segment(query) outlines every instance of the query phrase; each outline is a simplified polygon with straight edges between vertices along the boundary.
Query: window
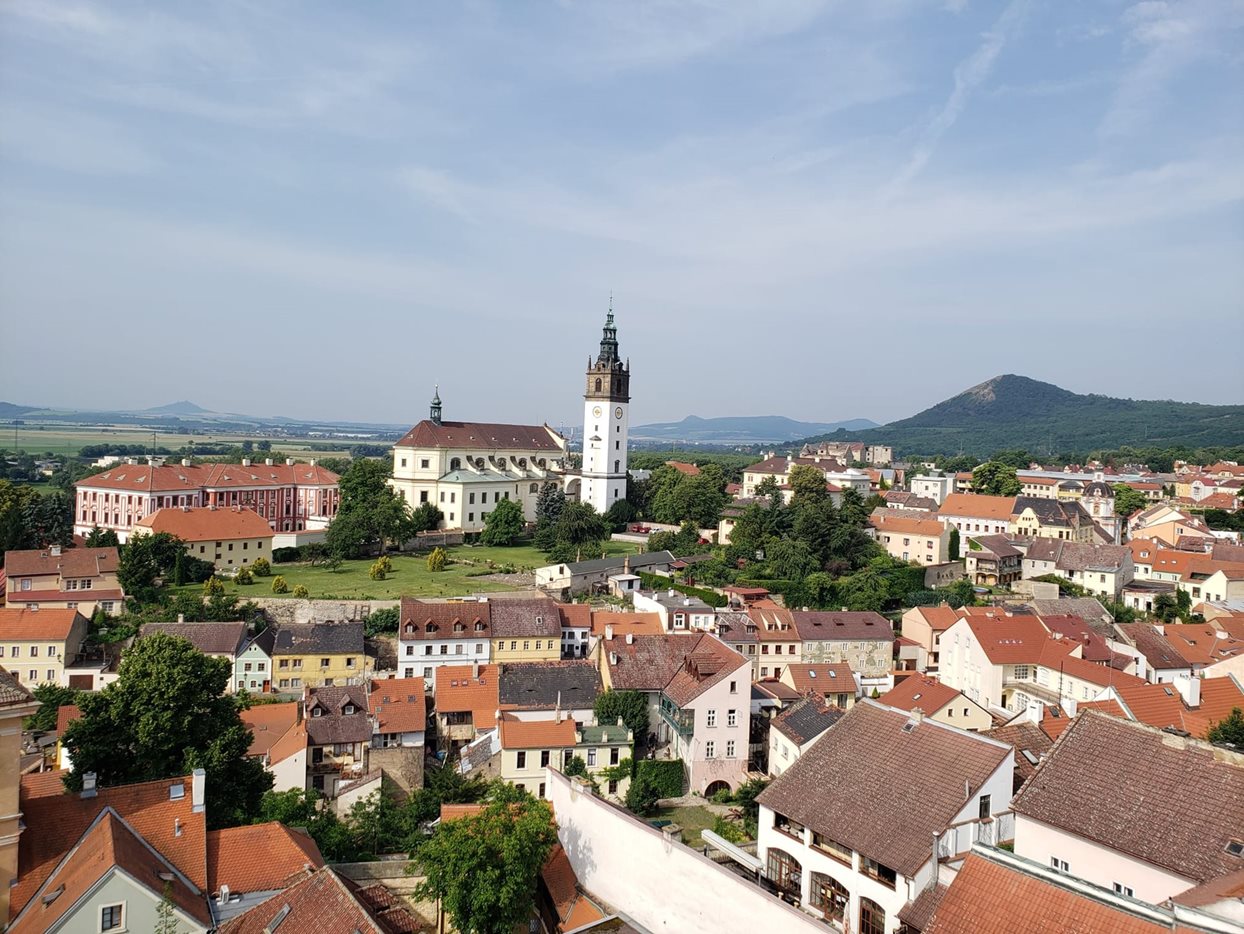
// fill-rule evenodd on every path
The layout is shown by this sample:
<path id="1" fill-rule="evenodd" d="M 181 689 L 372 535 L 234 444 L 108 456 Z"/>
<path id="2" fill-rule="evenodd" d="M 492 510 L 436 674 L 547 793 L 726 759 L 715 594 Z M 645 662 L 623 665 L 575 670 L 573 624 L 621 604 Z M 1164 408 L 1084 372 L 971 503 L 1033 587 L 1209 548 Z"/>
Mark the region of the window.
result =
<path id="1" fill-rule="evenodd" d="M 984 820 L 990 816 L 991 810 L 991 796 L 987 794 L 980 796 L 979 803 L 979 808 L 978 813 L 979 819 Z"/>
<path id="2" fill-rule="evenodd" d="M 20 647 L 15 645 L 11 647 L 11 658 L 18 658 L 20 654 Z"/>
<path id="3" fill-rule="evenodd" d="M 1014 679 L 1019 680 L 1028 680 L 1030 676 L 1030 666 L 1026 664 L 1015 665 L 1013 675 Z"/>
<path id="4" fill-rule="evenodd" d="M 106 932 L 112 930 L 117 930 L 123 927 L 124 919 L 124 908 L 123 904 L 102 906 L 100 918 L 100 931 Z"/>
<path id="5" fill-rule="evenodd" d="M 538 796 L 540 799 L 544 799 L 546 795 L 546 785 L 543 781 L 539 785 L 539 791 Z"/>
<path id="6" fill-rule="evenodd" d="M 716 709 L 707 709 L 707 718 L 706 725 L 711 728 L 716 726 Z"/>
<path id="7" fill-rule="evenodd" d="M 330 663 L 330 659 L 322 657 L 320 660 L 320 667 L 323 668 L 329 667 Z"/>
<path id="8" fill-rule="evenodd" d="M 850 896 L 848 890 L 830 876 L 814 872 L 811 877 L 810 896 L 809 895 L 810 906 L 819 911 L 825 920 L 841 924 L 844 920 Z"/>
<path id="9" fill-rule="evenodd" d="M 852 865 L 852 849 L 841 844 L 834 840 L 814 831 L 812 842 L 814 847 L 836 859 L 848 865 Z"/>
<path id="10" fill-rule="evenodd" d="M 727 727 L 733 727 L 737 726 L 737 711 L 731 708 L 727 713 Z"/>
<path id="11" fill-rule="evenodd" d="M 620 752 L 617 747 L 612 747 L 610 750 L 610 765 L 615 765 L 619 764 L 619 758 Z"/>
<path id="12" fill-rule="evenodd" d="M 715 743 L 712 739 L 705 742 L 705 754 L 706 758 L 711 759 L 715 757 Z"/>
<path id="13" fill-rule="evenodd" d="M 510 651 L 516 651 L 517 649 L 517 641 L 511 641 L 510 644 Z"/>
<path id="14" fill-rule="evenodd" d="M 802 867 L 798 861 L 788 854 L 778 848 L 770 847 L 768 851 L 766 870 L 766 875 L 772 884 L 781 891 L 796 894 L 800 892 L 801 888 Z"/>
<path id="15" fill-rule="evenodd" d="M 860 897 L 860 917 L 859 934 L 885 934 L 885 911 L 880 905 L 865 897 Z"/>
<path id="16" fill-rule="evenodd" d="M 862 856 L 860 870 L 864 874 L 886 886 L 893 889 L 896 882 L 896 874 L 895 870 L 876 861 Z"/>
<path id="17" fill-rule="evenodd" d="M 546 750 L 542 750 L 540 756 L 540 763 L 541 767 L 548 767 L 550 760 L 550 751 Z"/>
<path id="18" fill-rule="evenodd" d="M 726 744 L 726 758 L 735 758 L 735 753 L 736 745 L 734 740 L 728 740 Z"/>
<path id="19" fill-rule="evenodd" d="M 516 753 L 516 767 L 523 770 L 526 766 L 526 751 L 521 751 L 521 750 Z"/>
<path id="20" fill-rule="evenodd" d="M 733 680 L 729 682 L 729 693 L 733 694 L 737 694 L 737 682 Z"/>
<path id="21" fill-rule="evenodd" d="M 1065 873 L 1069 872 L 1069 866 L 1068 862 L 1057 857 L 1051 857 L 1050 864 L 1053 870 Z"/>
<path id="22" fill-rule="evenodd" d="M 594 747 L 587 750 L 587 766 L 595 766 L 597 762 L 597 751 Z"/>
<path id="23" fill-rule="evenodd" d="M 420 459 L 420 469 L 429 469 L 429 459 L 423 458 L 425 459 Z"/>
<path id="24" fill-rule="evenodd" d="M 618 780 L 610 780 L 608 783 L 608 793 L 611 795 L 616 795 L 618 788 Z"/>
<path id="25" fill-rule="evenodd" d="M 1119 895 L 1130 897 L 1134 897 L 1134 892 L 1132 888 L 1117 882 L 1115 882 L 1112 887 L 1114 892 Z"/>
<path id="26" fill-rule="evenodd" d="M 30 646 L 30 656 L 33 658 L 38 656 L 38 646 Z"/>

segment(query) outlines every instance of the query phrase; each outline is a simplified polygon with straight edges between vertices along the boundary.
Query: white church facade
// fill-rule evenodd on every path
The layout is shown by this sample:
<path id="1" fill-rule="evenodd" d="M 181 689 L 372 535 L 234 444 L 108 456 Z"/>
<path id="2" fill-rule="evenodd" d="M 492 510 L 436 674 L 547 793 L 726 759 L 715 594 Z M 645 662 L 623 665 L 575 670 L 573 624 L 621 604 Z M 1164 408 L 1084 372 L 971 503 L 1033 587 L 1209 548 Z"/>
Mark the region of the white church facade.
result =
<path id="1" fill-rule="evenodd" d="M 443 406 L 437 389 L 427 419 L 422 420 L 394 445 L 391 486 L 413 509 L 431 501 L 443 513 L 441 528 L 475 532 L 483 530 L 486 516 L 504 499 L 521 503 L 526 521 L 535 522 L 537 497 L 545 484 L 554 483 L 568 495 L 591 503 L 601 513 L 626 495 L 627 437 L 629 418 L 629 362 L 624 365 L 618 357 L 616 331 L 611 310 L 607 317 L 599 355 L 588 364 L 582 472 L 570 470 L 568 441 L 550 426 L 448 421 L 442 418 Z"/>

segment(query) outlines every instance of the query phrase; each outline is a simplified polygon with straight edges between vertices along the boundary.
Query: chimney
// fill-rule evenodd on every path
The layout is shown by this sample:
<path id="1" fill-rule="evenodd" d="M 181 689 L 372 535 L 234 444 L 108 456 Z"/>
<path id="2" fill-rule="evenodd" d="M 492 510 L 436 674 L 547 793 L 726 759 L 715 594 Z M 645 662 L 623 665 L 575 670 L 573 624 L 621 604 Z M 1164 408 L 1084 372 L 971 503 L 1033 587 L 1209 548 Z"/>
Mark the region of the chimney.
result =
<path id="1" fill-rule="evenodd" d="M 185 622 L 184 613 L 179 613 L 177 618 L 177 622 L 179 623 L 183 623 Z"/>
<path id="2" fill-rule="evenodd" d="M 479 661 L 472 661 L 472 679 L 479 679 Z"/>
<path id="3" fill-rule="evenodd" d="M 272 458 L 266 458 L 264 462 L 266 466 L 270 467 L 273 466 L 274 462 Z"/>
<path id="4" fill-rule="evenodd" d="M 911 720 L 917 724 L 922 723 L 924 716 L 924 710 L 920 707 L 914 707 L 911 712 Z"/>
<path id="5" fill-rule="evenodd" d="M 627 645 L 632 645 L 634 642 L 634 632 L 628 632 L 625 636 L 625 641 Z"/>
<path id="6" fill-rule="evenodd" d="M 96 797 L 97 793 L 96 784 L 97 786 L 97 774 L 94 772 L 86 772 L 83 777 L 83 783 L 80 795 L 81 799 L 88 799 Z"/>
<path id="7" fill-rule="evenodd" d="M 608 657 L 611 665 L 617 665 L 619 661 L 619 655 L 615 652 L 610 652 Z"/>
<path id="8" fill-rule="evenodd" d="M 228 903 L 230 889 L 227 884 L 221 884 L 219 893 L 218 904 L 224 905 Z"/>
<path id="9" fill-rule="evenodd" d="M 286 466 L 293 466 L 295 462 L 293 458 L 289 456 L 286 460 Z"/>
<path id="10" fill-rule="evenodd" d="M 244 467 L 249 467 L 253 464 L 250 458 L 243 458 L 240 464 Z"/>
<path id="11" fill-rule="evenodd" d="M 1187 706 L 1194 709 L 1200 706 L 1201 684 L 1200 679 L 1195 676 L 1189 677 L 1180 677 L 1176 678 L 1173 685 L 1178 691 Z"/>
<path id="12" fill-rule="evenodd" d="M 191 466 L 191 462 L 189 458 L 183 458 L 181 461 L 181 465 L 184 467 L 188 467 Z"/>
<path id="13" fill-rule="evenodd" d="M 61 555 L 62 551 L 62 546 L 59 544 L 52 544 L 49 549 L 50 555 L 55 557 Z"/>
<path id="14" fill-rule="evenodd" d="M 612 624 L 607 624 L 605 627 L 605 635 L 606 641 L 612 641 L 614 637 L 614 629 Z"/>
<path id="15" fill-rule="evenodd" d="M 314 458 L 309 460 L 309 465 L 313 467 L 316 466 L 317 461 Z"/>
<path id="16" fill-rule="evenodd" d="M 204 769 L 200 768 L 192 771 L 192 811 L 195 813 L 203 813 L 205 810 L 205 793 L 206 777 Z"/>

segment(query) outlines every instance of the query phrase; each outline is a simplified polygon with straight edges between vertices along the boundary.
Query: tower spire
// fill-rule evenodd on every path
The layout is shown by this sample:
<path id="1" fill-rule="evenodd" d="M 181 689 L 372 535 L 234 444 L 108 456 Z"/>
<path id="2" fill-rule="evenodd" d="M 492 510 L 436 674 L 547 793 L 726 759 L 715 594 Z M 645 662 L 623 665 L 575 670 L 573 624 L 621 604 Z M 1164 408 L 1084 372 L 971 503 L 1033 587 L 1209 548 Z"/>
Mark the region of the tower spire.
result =
<path id="1" fill-rule="evenodd" d="M 439 394 L 439 384 L 436 384 L 433 397 L 430 408 L 430 419 L 436 425 L 441 425 L 442 421 L 442 403 Z"/>

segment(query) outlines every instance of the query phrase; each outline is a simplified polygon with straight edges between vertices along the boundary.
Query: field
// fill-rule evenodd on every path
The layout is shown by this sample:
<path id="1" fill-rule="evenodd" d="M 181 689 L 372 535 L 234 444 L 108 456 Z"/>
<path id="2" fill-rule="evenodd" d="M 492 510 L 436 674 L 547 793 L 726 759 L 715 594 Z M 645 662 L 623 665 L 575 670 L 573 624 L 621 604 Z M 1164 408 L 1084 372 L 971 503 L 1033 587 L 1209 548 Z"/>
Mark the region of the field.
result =
<path id="1" fill-rule="evenodd" d="M 462 546 L 447 549 L 452 563 L 442 572 L 429 572 L 425 555 L 392 555 L 393 571 L 382 581 L 370 580 L 371 560 L 346 561 L 338 570 L 304 564 L 279 564 L 273 566 L 273 576 L 282 575 L 291 589 L 300 584 L 306 587 L 311 598 L 336 599 L 396 599 L 404 595 L 438 597 L 522 589 L 520 584 L 493 581 L 471 575 L 490 570 L 489 561 L 497 567 L 491 569 L 495 573 L 512 568 L 520 573 L 548 563 L 547 557 L 530 545 L 512 547 Z M 272 594 L 270 578 L 256 578 L 254 584 L 242 585 L 226 580 L 226 592 L 239 594 L 243 599 L 250 597 L 293 596 Z M 634 553 L 635 548 L 625 543 L 609 542 L 608 554 Z M 187 586 L 179 590 L 195 593 L 201 592 L 198 585 Z"/>
<path id="2" fill-rule="evenodd" d="M 648 819 L 652 821 L 664 820 L 676 823 L 681 829 L 682 842 L 697 849 L 702 843 L 700 831 L 713 828 L 716 816 L 705 807 L 697 805 L 690 806 L 666 807 L 657 809 Z"/>
<path id="3" fill-rule="evenodd" d="M 239 444 L 245 440 L 269 440 L 274 450 L 301 458 L 337 456 L 348 456 L 345 452 L 324 450 L 323 444 L 350 444 L 350 439 L 333 439 L 272 437 L 232 432 L 188 434 L 150 431 L 132 426 L 69 426 L 28 424 L 18 427 L 15 444 L 13 430 L 10 426 L 0 430 L 0 449 L 19 449 L 38 454 L 49 452 L 63 456 L 75 456 L 83 446 L 112 443 L 161 447 L 176 450 L 190 442 Z M 255 457 L 268 456 L 257 451 Z"/>

